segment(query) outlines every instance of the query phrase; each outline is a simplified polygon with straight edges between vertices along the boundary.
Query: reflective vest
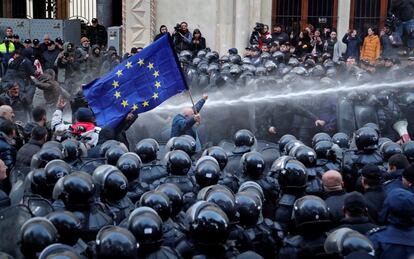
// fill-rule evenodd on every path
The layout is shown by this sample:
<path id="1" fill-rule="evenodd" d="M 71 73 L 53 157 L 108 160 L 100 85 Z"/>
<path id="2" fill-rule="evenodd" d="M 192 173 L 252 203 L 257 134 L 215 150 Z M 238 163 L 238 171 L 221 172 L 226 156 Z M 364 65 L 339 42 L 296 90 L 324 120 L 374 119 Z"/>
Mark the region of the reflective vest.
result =
<path id="1" fill-rule="evenodd" d="M 8 48 L 7 47 L 5 43 L 0 44 L 0 53 L 4 53 L 3 54 L 7 53 L 11 53 L 15 51 L 15 47 L 13 43 L 11 42 L 10 41 Z"/>

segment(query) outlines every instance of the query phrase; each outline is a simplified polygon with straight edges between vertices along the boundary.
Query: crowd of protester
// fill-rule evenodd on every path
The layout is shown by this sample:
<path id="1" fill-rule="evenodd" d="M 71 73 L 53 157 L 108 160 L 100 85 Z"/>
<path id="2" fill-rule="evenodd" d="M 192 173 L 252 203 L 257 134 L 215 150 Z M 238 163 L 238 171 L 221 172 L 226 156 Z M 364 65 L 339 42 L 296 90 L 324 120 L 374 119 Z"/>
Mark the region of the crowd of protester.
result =
<path id="1" fill-rule="evenodd" d="M 287 100 L 255 105 L 253 109 L 255 124 L 251 128 L 246 116 L 230 120 L 225 107 L 220 107 L 207 122 L 201 119 L 209 103 L 207 94 L 193 107 L 187 107 L 172 119 L 167 143 L 153 138 L 129 139 L 126 133 L 133 124 L 141 124 L 132 110 L 117 128 L 98 127 L 93 113 L 82 95 L 81 85 L 109 72 L 124 59 L 139 52 L 141 48 L 133 48 L 121 58 L 113 47 L 106 46 L 106 31 L 94 20 L 93 25 L 77 44 L 44 36 L 42 44 L 38 39 L 20 41 L 11 28 L 6 28 L 6 38 L 0 46 L 1 69 L 0 122 L 0 253 L 18 258 L 50 258 L 58 255 L 76 258 L 405 258 L 414 255 L 414 143 L 407 135 L 413 131 L 396 133 L 391 125 L 401 121 L 413 122 L 412 109 L 413 100 L 410 88 L 376 89 L 372 92 L 361 90 L 349 92 L 345 103 L 338 95 L 291 103 Z M 406 34 L 396 34 L 397 28 L 385 27 L 378 36 L 374 28 L 369 28 L 365 37 L 353 29 L 341 38 L 348 48 L 342 51 L 335 29 L 317 29 L 310 25 L 301 32 L 285 33 L 282 25 L 275 25 L 271 34 L 268 26 L 258 22 L 250 38 L 250 45 L 241 53 L 234 47 L 221 56 L 208 48 L 199 28 L 190 33 L 187 22 L 183 22 L 174 28 L 172 39 L 188 83 L 195 92 L 219 92 L 230 89 L 236 97 L 246 89 L 257 91 L 298 91 L 307 86 L 306 80 L 326 88 L 334 88 L 346 82 L 354 86 L 369 82 L 382 74 L 381 81 L 390 83 L 413 77 L 414 59 L 409 53 L 407 65 L 399 64 L 399 52 L 403 48 L 413 49 Z M 362 124 L 348 125 L 349 132 L 340 132 L 340 125 L 349 123 L 342 115 L 338 103 L 365 108 L 369 106 L 375 114 Z M 198 134 L 205 124 L 214 125 L 210 138 L 215 141 L 206 141 Z M 70 123 L 63 120 L 69 105 L 72 116 Z M 158 38 L 168 32 L 167 26 L 161 26 Z M 271 136 L 264 140 L 265 133 Z"/>

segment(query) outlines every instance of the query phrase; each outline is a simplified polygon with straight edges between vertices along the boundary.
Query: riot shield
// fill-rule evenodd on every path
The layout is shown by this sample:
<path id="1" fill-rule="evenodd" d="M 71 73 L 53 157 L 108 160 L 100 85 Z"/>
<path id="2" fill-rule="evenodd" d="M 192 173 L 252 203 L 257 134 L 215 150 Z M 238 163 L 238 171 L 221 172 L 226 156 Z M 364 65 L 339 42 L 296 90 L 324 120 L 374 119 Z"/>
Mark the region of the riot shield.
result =
<path id="1" fill-rule="evenodd" d="M 0 228 L 1 232 L 0 239 L 0 251 L 4 252 L 12 256 L 16 259 L 24 258 L 20 251 L 19 243 L 20 237 L 19 233 L 21 228 L 24 223 L 32 217 L 32 215 L 28 207 L 23 205 L 16 205 L 0 211 Z"/>
<path id="2" fill-rule="evenodd" d="M 35 196 L 33 195 L 31 196 L 24 196 L 23 199 L 23 204 L 27 206 L 32 214 L 37 217 L 43 217 L 54 211 L 52 204 L 47 200 L 39 196 Z"/>
<path id="3" fill-rule="evenodd" d="M 338 101 L 337 114 L 337 123 L 338 131 L 343 132 L 349 135 L 353 135 L 352 134 L 356 128 L 354 110 L 353 103 L 350 101 L 346 99 L 342 99 Z"/>
<path id="4" fill-rule="evenodd" d="M 354 107 L 355 111 L 356 129 L 358 129 L 362 127 L 367 123 L 374 123 L 378 125 L 379 125 L 378 120 L 378 118 L 376 110 L 373 106 L 363 105 L 355 105 Z"/>
<path id="5" fill-rule="evenodd" d="M 13 185 L 9 195 L 10 200 L 12 205 L 19 204 L 22 200 L 24 195 L 25 189 L 24 178 L 23 180 L 19 180 L 15 183 Z"/>

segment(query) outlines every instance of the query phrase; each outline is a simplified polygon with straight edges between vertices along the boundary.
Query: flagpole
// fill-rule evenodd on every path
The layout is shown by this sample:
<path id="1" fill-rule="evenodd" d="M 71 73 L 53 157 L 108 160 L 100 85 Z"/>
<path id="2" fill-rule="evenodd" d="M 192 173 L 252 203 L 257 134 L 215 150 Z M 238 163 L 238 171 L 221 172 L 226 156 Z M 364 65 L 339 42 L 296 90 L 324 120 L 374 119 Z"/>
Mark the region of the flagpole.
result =
<path id="1" fill-rule="evenodd" d="M 198 114 L 198 111 L 196 109 L 194 100 L 192 95 L 190 89 L 188 89 L 188 93 L 193 106 L 194 113 L 197 114 Z"/>

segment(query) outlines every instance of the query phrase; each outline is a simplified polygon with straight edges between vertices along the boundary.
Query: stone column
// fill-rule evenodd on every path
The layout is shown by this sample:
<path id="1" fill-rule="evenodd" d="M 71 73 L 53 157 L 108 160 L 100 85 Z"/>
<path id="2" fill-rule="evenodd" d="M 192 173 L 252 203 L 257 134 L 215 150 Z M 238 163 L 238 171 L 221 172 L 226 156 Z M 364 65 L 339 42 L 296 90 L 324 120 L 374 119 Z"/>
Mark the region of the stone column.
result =
<path id="1" fill-rule="evenodd" d="M 265 24 L 269 25 L 269 30 L 272 31 L 272 0 L 262 0 L 261 3 L 261 21 Z"/>
<path id="2" fill-rule="evenodd" d="M 216 50 L 222 55 L 226 54 L 229 49 L 235 46 L 235 35 L 234 16 L 235 0 L 217 0 L 217 6 L 218 20 L 217 24 L 215 42 Z"/>
<path id="3" fill-rule="evenodd" d="M 344 52 L 346 47 L 342 42 L 342 38 L 347 32 L 349 28 L 350 17 L 351 9 L 351 0 L 339 0 L 338 3 L 338 14 L 337 31 L 337 35 L 339 42 L 340 40 L 341 47 L 341 51 Z"/>
<path id="4" fill-rule="evenodd" d="M 96 0 L 96 4 L 97 8 L 96 13 L 99 23 L 105 26 L 105 27 L 109 27 L 113 25 L 112 20 L 112 0 Z"/>
<path id="5" fill-rule="evenodd" d="M 234 7 L 235 13 L 235 47 L 242 53 L 244 49 L 248 44 L 252 28 L 253 28 L 249 20 L 251 16 L 250 9 L 250 0 L 235 0 L 235 9 Z"/>
<path id="6" fill-rule="evenodd" d="M 126 17 L 124 18 L 125 46 L 125 50 L 128 51 L 133 47 L 143 47 L 147 46 L 150 42 L 151 32 L 151 0 L 124 0 L 126 12 L 124 13 Z"/>

